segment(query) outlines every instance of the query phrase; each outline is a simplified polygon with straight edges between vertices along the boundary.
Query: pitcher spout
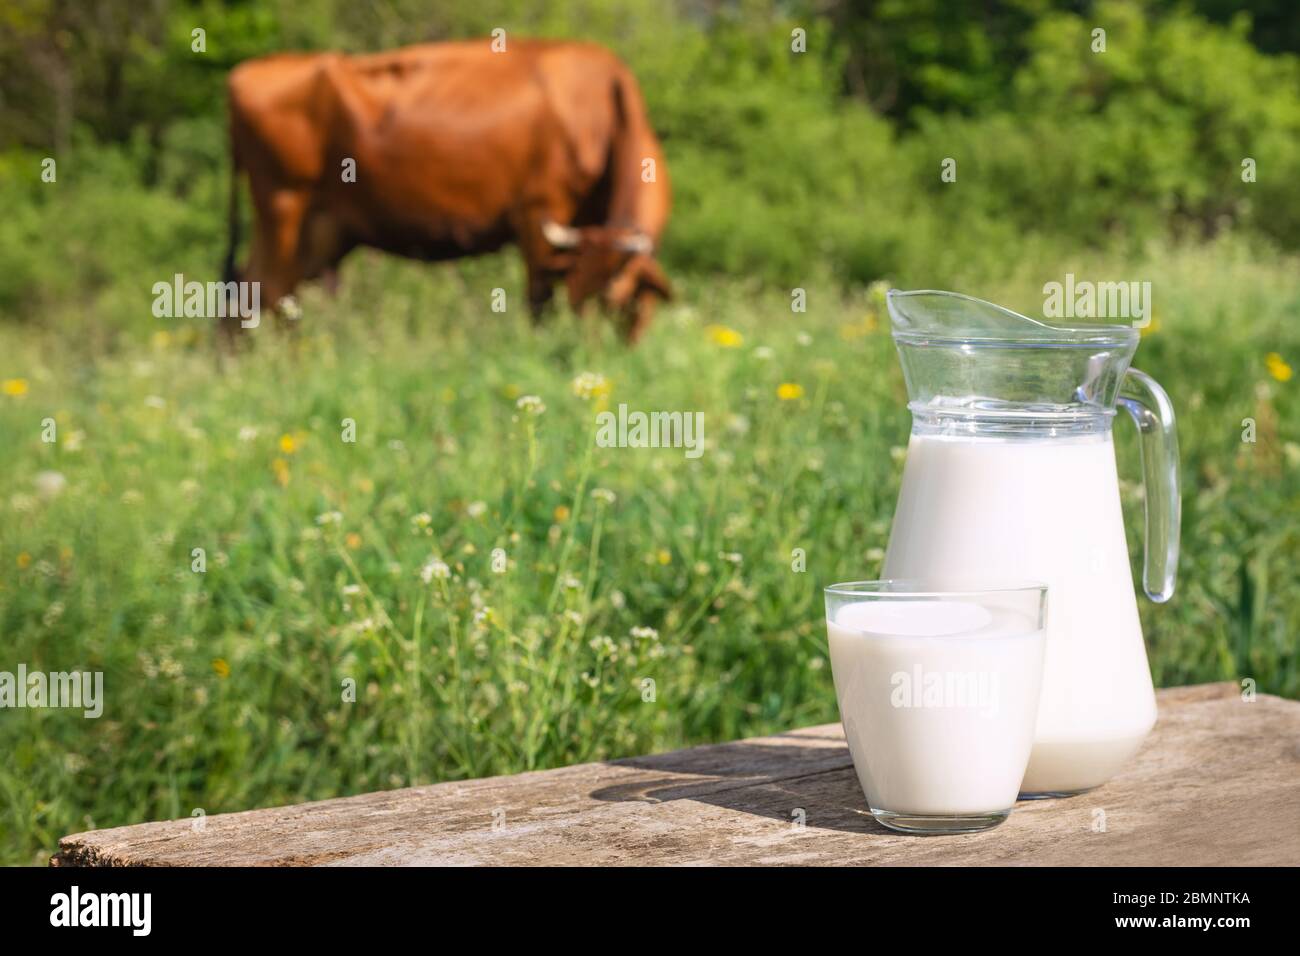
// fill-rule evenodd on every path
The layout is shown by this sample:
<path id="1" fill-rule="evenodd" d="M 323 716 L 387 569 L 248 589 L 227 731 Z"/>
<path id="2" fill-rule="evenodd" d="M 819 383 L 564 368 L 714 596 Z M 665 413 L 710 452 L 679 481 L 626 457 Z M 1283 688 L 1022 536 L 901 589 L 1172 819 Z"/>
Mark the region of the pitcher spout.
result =
<path id="1" fill-rule="evenodd" d="M 996 304 L 960 293 L 935 290 L 889 290 L 887 300 L 895 339 L 923 339 L 927 341 L 959 340 L 965 342 L 1007 341 L 1044 343 L 1061 340 L 1063 336 L 1085 339 L 1089 336 L 1100 336 L 1090 341 L 1110 341 L 1112 327 L 1074 328 L 1056 327 Z"/>

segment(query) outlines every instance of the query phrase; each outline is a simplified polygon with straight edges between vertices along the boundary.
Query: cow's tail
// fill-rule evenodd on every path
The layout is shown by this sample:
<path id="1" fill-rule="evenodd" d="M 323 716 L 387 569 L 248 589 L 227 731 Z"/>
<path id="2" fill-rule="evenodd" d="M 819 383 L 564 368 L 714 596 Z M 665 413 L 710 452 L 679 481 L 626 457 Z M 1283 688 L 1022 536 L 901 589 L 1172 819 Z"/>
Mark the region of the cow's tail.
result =
<path id="1" fill-rule="evenodd" d="M 229 283 L 237 280 L 236 258 L 240 237 L 240 218 L 239 181 L 241 170 L 238 154 L 235 147 L 233 126 L 234 120 L 232 115 L 231 125 L 231 150 L 230 185 L 228 211 L 228 247 L 223 266 L 223 281 Z"/>

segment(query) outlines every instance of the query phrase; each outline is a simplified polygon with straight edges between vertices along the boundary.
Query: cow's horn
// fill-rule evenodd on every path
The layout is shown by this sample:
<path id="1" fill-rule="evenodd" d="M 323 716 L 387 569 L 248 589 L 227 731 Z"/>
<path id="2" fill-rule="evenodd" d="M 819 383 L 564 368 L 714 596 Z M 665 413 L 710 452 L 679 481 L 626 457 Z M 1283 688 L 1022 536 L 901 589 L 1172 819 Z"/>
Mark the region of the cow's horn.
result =
<path id="1" fill-rule="evenodd" d="M 638 254 L 650 254 L 653 250 L 653 242 L 646 233 L 637 232 L 627 236 L 623 236 L 616 240 L 615 245 L 619 250 Z"/>
<path id="2" fill-rule="evenodd" d="M 554 247 L 563 249 L 574 248 L 579 244 L 580 234 L 578 230 L 572 227 L 562 225 L 552 220 L 543 220 L 541 227 L 543 235 L 547 242 Z"/>

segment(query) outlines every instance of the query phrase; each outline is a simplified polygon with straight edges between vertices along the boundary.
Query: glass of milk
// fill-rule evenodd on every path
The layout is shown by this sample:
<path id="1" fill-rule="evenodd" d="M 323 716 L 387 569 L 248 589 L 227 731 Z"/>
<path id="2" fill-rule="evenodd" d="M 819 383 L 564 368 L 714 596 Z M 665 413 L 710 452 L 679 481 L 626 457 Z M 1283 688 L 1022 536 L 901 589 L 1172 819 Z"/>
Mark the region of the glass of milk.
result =
<path id="1" fill-rule="evenodd" d="M 1046 584 L 983 582 L 973 589 L 951 590 L 952 581 L 883 580 L 837 584 L 825 589 L 829 650 L 840 713 L 852 758 L 871 813 L 883 826 L 909 833 L 946 834 L 978 831 L 1001 824 L 1013 808 L 1033 744 L 1043 670 Z"/>

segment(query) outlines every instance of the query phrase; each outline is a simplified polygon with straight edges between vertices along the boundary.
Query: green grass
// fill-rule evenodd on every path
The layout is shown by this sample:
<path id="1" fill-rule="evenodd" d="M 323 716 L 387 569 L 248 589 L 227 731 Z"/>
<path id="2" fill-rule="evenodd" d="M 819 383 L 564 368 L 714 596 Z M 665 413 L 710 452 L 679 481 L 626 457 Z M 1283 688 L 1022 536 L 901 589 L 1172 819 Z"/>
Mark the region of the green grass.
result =
<path id="1" fill-rule="evenodd" d="M 831 581 L 875 575 L 887 537 L 910 419 L 886 321 L 870 294 L 810 285 L 808 314 L 791 314 L 787 292 L 686 276 L 641 348 L 625 350 L 604 322 L 560 314 L 539 331 L 522 315 L 518 262 L 510 255 L 437 269 L 363 255 L 350 260 L 339 299 L 307 289 L 302 323 L 288 335 L 262 328 L 253 351 L 219 370 L 201 321 L 151 319 L 147 284 L 107 286 L 83 306 L 0 328 L 0 379 L 24 379 L 26 395 L 0 395 L 0 668 L 104 670 L 107 704 L 98 721 L 64 710 L 6 711 L 0 723 L 0 863 L 42 862 L 66 831 L 177 817 L 633 754 L 836 719 L 818 588 Z M 1185 493 L 1179 593 L 1166 607 L 1140 603 L 1157 684 L 1254 677 L 1262 691 L 1300 696 L 1295 639 L 1300 620 L 1300 435 L 1295 416 L 1300 378 L 1281 382 L 1265 362 L 1273 351 L 1300 367 L 1299 263 L 1224 245 L 1155 251 L 1140 270 L 1082 257 L 1048 274 L 1024 265 L 1003 283 L 959 287 L 1029 311 L 1041 304 L 1041 282 L 1070 271 L 1153 280 L 1158 326 L 1144 338 L 1136 363 L 1167 386 L 1179 411 Z M 594 415 L 601 403 L 704 412 L 707 451 L 696 461 L 679 451 L 595 448 Z M 1142 538 L 1135 434 L 1117 423 L 1130 546 L 1137 561 Z M 584 370 L 603 374 L 611 387 L 604 399 L 575 396 L 570 382 Z M 40 471 L 61 473 L 67 487 L 49 498 L 36 490 Z M 744 338 L 736 349 L 719 346 L 709 326 L 724 325 Z M 547 409 L 535 418 L 516 408 L 520 395 L 539 395 Z M 491 287 L 511 295 L 508 315 L 489 311 Z M 435 556 L 451 574 L 425 583 L 420 571 Z M 41 442 L 43 418 L 56 419 L 59 442 Z M 192 548 L 206 549 L 207 573 L 192 572 Z M 801 385 L 802 398 L 778 400 L 780 383 Z M 1245 417 L 1256 419 L 1258 442 L 1240 440 Z M 807 572 L 792 571 L 792 549 L 806 550 Z M 356 443 L 340 439 L 345 418 L 356 420 Z M 507 570 L 493 571 L 493 549 L 505 550 Z M 355 680 L 356 702 L 343 702 L 344 680 Z"/>

